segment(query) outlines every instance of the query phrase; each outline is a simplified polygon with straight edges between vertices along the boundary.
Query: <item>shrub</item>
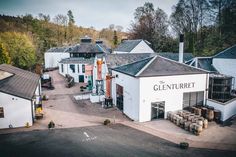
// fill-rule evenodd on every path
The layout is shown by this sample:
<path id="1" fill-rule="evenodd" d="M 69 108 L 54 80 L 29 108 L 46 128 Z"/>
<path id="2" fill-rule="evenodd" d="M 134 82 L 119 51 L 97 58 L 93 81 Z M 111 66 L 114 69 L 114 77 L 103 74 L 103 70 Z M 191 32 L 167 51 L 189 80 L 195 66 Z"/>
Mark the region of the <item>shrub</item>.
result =
<path id="1" fill-rule="evenodd" d="M 188 149 L 189 145 L 187 142 L 180 142 L 180 144 L 179 145 L 181 149 Z"/>
<path id="2" fill-rule="evenodd" d="M 55 128 L 55 123 L 52 121 L 50 121 L 48 125 L 48 127 L 49 129 L 54 128 Z"/>
<path id="3" fill-rule="evenodd" d="M 107 125 L 111 123 L 109 119 L 107 119 L 104 121 L 104 125 Z"/>
<path id="4" fill-rule="evenodd" d="M 47 96 L 45 95 L 43 95 L 42 100 L 47 100 Z"/>

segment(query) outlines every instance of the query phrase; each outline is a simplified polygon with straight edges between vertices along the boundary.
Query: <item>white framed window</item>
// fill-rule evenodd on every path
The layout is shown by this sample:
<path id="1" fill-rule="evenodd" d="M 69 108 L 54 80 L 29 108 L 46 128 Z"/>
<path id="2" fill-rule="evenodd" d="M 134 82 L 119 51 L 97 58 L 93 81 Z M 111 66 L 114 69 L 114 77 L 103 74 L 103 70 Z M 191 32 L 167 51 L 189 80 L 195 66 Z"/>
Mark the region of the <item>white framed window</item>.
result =
<path id="1" fill-rule="evenodd" d="M 0 107 L 0 118 L 4 118 L 4 111 L 3 107 Z"/>
<path id="2" fill-rule="evenodd" d="M 72 71 L 72 73 L 75 73 L 75 65 L 71 64 L 69 65 L 71 66 L 69 66 Z"/>

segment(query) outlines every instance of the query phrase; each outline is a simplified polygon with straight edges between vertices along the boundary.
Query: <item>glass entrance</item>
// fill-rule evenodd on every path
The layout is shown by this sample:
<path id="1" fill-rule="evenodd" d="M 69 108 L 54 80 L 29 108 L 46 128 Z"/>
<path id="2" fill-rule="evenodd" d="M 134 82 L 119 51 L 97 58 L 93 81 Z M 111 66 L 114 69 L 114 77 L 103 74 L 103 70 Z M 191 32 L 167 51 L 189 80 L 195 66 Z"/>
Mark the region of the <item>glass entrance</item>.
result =
<path id="1" fill-rule="evenodd" d="M 116 85 L 116 100 L 117 108 L 121 110 L 122 112 L 123 110 L 123 87 L 117 84 Z"/>
<path id="2" fill-rule="evenodd" d="M 161 102 L 157 102 L 151 103 L 151 119 L 153 119 L 164 118 L 165 116 L 165 102 L 163 101 Z"/>

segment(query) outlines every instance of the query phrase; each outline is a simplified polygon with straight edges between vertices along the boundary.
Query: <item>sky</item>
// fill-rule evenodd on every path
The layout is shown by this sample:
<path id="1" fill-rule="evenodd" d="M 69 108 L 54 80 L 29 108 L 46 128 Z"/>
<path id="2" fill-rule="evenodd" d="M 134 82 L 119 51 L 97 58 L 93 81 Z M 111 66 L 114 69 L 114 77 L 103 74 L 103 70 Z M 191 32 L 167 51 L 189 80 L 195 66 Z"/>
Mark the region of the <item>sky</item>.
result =
<path id="1" fill-rule="evenodd" d="M 167 15 L 170 15 L 172 11 L 172 6 L 176 4 L 179 0 L 0 0 L 0 14 L 15 16 L 19 15 L 32 14 L 35 18 L 39 13 L 48 14 L 50 15 L 51 19 L 58 14 L 62 14 L 66 15 L 68 10 L 71 10 L 73 14 L 75 19 L 76 25 L 84 27 L 89 27 L 93 26 L 95 29 L 100 30 L 103 28 L 107 28 L 111 24 L 120 25 L 125 29 L 122 31 L 127 31 L 130 26 L 131 22 L 134 18 L 133 14 L 134 14 L 136 8 L 143 5 L 145 2 L 149 2 L 153 3 L 155 8 L 159 7 L 167 13 Z"/>

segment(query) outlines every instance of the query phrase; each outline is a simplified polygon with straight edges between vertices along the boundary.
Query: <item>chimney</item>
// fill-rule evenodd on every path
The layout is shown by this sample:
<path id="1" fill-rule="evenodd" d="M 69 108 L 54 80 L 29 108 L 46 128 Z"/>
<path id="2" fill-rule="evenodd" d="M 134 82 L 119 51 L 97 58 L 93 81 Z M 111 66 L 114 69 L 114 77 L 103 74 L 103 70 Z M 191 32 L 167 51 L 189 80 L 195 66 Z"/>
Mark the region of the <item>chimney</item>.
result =
<path id="1" fill-rule="evenodd" d="M 96 40 L 95 43 L 98 44 L 103 44 L 103 41 L 101 40 Z"/>
<path id="2" fill-rule="evenodd" d="M 102 80 L 102 63 L 103 63 L 102 59 L 98 59 L 97 62 L 97 80 Z"/>
<path id="3" fill-rule="evenodd" d="M 92 39 L 90 37 L 86 36 L 85 37 L 80 39 L 80 43 L 91 43 L 92 41 Z"/>
<path id="4" fill-rule="evenodd" d="M 184 44 L 184 34 L 180 34 L 179 39 L 179 62 L 182 63 L 183 63 L 183 58 Z"/>

